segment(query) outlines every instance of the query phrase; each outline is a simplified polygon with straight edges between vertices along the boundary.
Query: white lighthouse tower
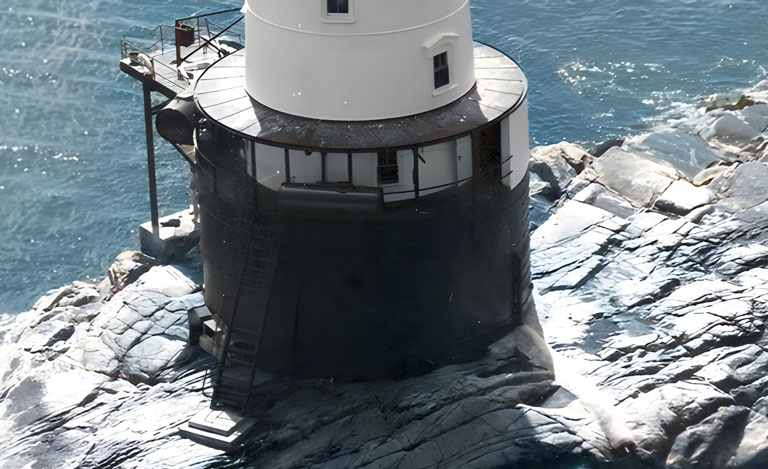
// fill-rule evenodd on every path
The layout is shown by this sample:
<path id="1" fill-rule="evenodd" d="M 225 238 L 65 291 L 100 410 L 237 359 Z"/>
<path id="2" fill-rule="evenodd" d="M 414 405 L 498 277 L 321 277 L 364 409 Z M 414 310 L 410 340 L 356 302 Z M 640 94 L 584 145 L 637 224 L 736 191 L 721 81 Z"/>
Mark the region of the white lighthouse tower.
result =
<path id="1" fill-rule="evenodd" d="M 357 186 L 382 187 L 386 203 L 435 192 L 431 189 L 471 178 L 471 132 L 493 123 L 499 123 L 502 171 L 510 174 L 507 184 L 513 188 L 525 177 L 529 152 L 525 77 L 514 61 L 491 47 L 473 42 L 469 0 L 313 0 L 291 1 L 247 0 L 243 9 L 246 19 L 246 51 L 224 58 L 201 77 L 194 94 L 201 111 L 220 126 L 256 144 L 256 181 L 276 190 L 284 183 L 350 182 Z M 421 149 L 418 185 L 412 177 L 414 148 Z M 290 167 L 285 167 L 281 150 L 290 149 Z M 355 153 L 350 168 L 346 161 L 349 151 Z M 327 154 L 302 155 L 307 151 Z"/>
<path id="2" fill-rule="evenodd" d="M 245 49 L 222 58 L 197 76 L 190 99 L 181 97 L 158 115 L 158 131 L 168 139 L 194 142 L 193 181 L 199 207 L 206 303 L 212 317 L 203 336 L 220 363 L 213 404 L 247 411 L 255 369 L 304 377 L 371 379 L 419 374 L 451 363 L 480 359 L 492 343 L 534 315 L 529 268 L 527 165 L 529 158 L 527 82 L 519 66 L 504 53 L 473 40 L 469 0 L 246 0 L 242 11 L 245 17 Z"/>
<path id="3" fill-rule="evenodd" d="M 465 0 L 415 0 L 270 1 L 247 0 L 245 6 L 247 36 L 246 41 L 246 90 L 252 98 L 273 109 L 303 117 L 339 121 L 364 121 L 417 115 L 454 102 L 463 96 L 475 85 L 474 46 L 472 39 L 469 2 Z"/>

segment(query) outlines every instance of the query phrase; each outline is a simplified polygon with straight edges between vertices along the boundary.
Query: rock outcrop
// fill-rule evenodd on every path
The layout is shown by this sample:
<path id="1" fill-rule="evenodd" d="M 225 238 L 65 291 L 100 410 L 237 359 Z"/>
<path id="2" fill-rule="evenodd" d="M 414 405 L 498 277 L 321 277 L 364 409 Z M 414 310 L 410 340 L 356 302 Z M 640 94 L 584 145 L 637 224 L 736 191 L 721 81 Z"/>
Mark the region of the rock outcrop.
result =
<path id="1" fill-rule="evenodd" d="M 627 425 L 636 445 L 629 460 L 655 467 L 747 468 L 768 466 L 768 422 L 762 402 L 768 394 L 768 355 L 764 321 L 768 313 L 768 217 L 766 169 L 754 141 L 766 138 L 765 131 L 751 136 L 749 142 L 732 137 L 726 154 L 719 142 L 688 135 L 688 144 L 677 150 L 669 146 L 669 133 L 663 139 L 651 135 L 627 140 L 623 146 L 612 148 L 573 181 L 557 213 L 533 235 L 532 272 L 540 294 L 537 303 L 548 340 L 554 350 L 558 382 L 567 388 L 577 386 L 562 379 L 562 366 L 574 381 L 585 380 L 610 401 L 604 404 L 618 413 Z M 701 188 L 691 184 L 705 164 L 717 164 L 717 160 L 731 164 Z M 744 106 L 736 118 L 762 114 Z M 655 142 L 654 146 L 638 149 L 638 142 Z M 715 150 L 699 150 L 711 142 Z"/>
<path id="2" fill-rule="evenodd" d="M 206 467 L 229 458 L 222 453 L 179 437 L 178 427 L 208 405 L 211 379 L 207 371 L 216 367 L 215 361 L 187 343 L 186 314 L 204 302 L 195 285 L 171 266 L 153 266 L 151 260 L 134 253 L 125 253 L 110 267 L 110 276 L 100 284 L 77 283 L 49 293 L 8 327 L 0 352 L 0 413 L 1 417 L 0 467 L 116 468 L 121 467 Z M 540 410 L 572 399 L 553 383 L 551 358 L 537 322 L 519 328 L 493 346 L 482 361 L 443 368 L 427 375 L 405 380 L 364 383 L 335 382 L 332 378 L 321 380 L 293 380 L 258 374 L 252 410 L 259 418 L 239 458 L 256 467 L 367 467 L 418 466 L 493 467 L 516 461 L 522 464 L 581 453 L 600 459 L 610 453 L 609 442 L 585 443 L 599 429 L 579 428 L 558 415 Z M 570 413 L 587 422 L 588 413 L 582 409 Z"/>
<path id="3" fill-rule="evenodd" d="M 0 352 L 0 435 L 0 467 L 54 467 L 125 467 L 131 459 L 140 460 L 143 467 L 162 467 L 163 458 L 153 450 L 163 447 L 162 438 L 175 434 L 177 426 L 207 400 L 200 392 L 203 364 L 210 365 L 211 360 L 194 362 L 196 351 L 186 349 L 186 311 L 203 303 L 193 283 L 173 267 L 149 265 L 149 259 L 137 253 L 124 253 L 110 269 L 110 277 L 99 285 L 79 282 L 51 292 L 36 303 L 34 309 L 18 316 L 13 323 L 7 324 Z M 213 452 L 207 448 L 188 445 L 184 459 L 201 454 L 211 458 Z M 176 392 L 181 389 L 199 390 L 195 392 Z"/>

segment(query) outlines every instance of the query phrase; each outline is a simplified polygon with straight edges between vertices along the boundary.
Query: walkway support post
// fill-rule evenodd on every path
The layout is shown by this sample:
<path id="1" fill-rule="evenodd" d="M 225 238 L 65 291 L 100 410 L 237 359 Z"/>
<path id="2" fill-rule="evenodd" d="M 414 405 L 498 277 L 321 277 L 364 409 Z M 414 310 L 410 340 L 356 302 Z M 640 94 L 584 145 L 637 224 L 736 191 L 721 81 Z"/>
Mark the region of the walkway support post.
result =
<path id="1" fill-rule="evenodd" d="M 150 196 L 151 216 L 152 231 L 155 236 L 159 236 L 159 222 L 156 179 L 153 126 L 151 96 L 151 91 L 149 83 L 143 82 L 143 88 L 145 123 L 147 154 L 149 189 Z"/>

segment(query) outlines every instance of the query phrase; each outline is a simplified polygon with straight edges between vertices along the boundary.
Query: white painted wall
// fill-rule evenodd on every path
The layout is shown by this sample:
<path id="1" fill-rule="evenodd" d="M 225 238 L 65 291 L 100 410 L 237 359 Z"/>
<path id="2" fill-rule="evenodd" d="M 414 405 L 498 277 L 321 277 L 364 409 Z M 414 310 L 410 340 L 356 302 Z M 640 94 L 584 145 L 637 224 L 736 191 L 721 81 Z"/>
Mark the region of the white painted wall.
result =
<path id="1" fill-rule="evenodd" d="M 452 141 L 432 146 L 421 149 L 421 156 L 424 161 L 420 162 L 419 171 L 419 177 L 420 195 L 425 196 L 449 188 L 445 187 L 434 189 L 428 189 L 431 187 L 441 186 L 458 180 L 458 174 L 456 150 L 456 141 Z"/>
<path id="2" fill-rule="evenodd" d="M 456 142 L 457 176 L 457 180 L 463 180 L 473 176 L 472 165 L 472 141 L 470 136 L 460 138 Z"/>
<path id="3" fill-rule="evenodd" d="M 348 172 L 348 155 L 345 153 L 328 153 L 326 156 L 326 174 L 327 182 L 342 182 L 349 181 Z"/>
<path id="4" fill-rule="evenodd" d="M 504 183 L 512 188 L 516 187 L 523 179 L 528 170 L 528 166 L 530 158 L 530 143 L 528 113 L 528 103 L 527 98 L 519 108 L 501 122 L 501 131 L 502 139 L 501 146 L 502 150 L 501 161 L 507 160 L 511 154 L 514 157 L 502 167 L 502 176 L 512 170 L 512 173 L 504 179 Z"/>
<path id="5" fill-rule="evenodd" d="M 358 153 L 353 155 L 353 184 L 358 186 L 377 187 L 377 174 L 376 170 L 377 166 L 377 153 Z"/>
<path id="6" fill-rule="evenodd" d="M 430 189 L 430 187 L 446 185 L 472 176 L 472 138 L 468 136 L 457 140 L 420 148 L 420 153 L 425 162 L 420 162 L 419 181 L 420 195 L 425 196 L 449 188 Z M 503 181 L 512 189 L 521 182 L 527 172 L 530 155 L 528 119 L 528 104 L 526 99 L 518 109 L 501 122 L 501 149 L 500 161 L 504 162 L 511 155 L 515 155 L 501 167 L 503 175 L 513 171 Z M 256 144 L 257 176 L 258 182 L 271 189 L 278 190 L 286 179 L 284 149 L 260 144 Z M 414 198 L 413 169 L 413 154 L 410 149 L 397 152 L 399 183 L 383 186 L 385 202 L 408 200 Z M 314 184 L 322 181 L 322 158 L 319 152 L 308 154 L 299 150 L 290 150 L 290 170 L 292 182 Z M 357 153 L 352 155 L 353 176 L 352 181 L 355 186 L 378 187 L 378 155 L 374 153 Z M 326 182 L 348 181 L 347 153 L 328 153 L 326 157 Z"/>
<path id="7" fill-rule="evenodd" d="M 290 150 L 290 175 L 292 183 L 303 183 L 314 184 L 322 181 L 322 161 L 321 154 L 316 152 L 308 155 L 303 151 L 295 150 Z"/>
<path id="8" fill-rule="evenodd" d="M 246 89 L 252 97 L 267 106 L 291 114 L 327 120 L 367 120 L 405 116 L 420 113 L 448 104 L 465 94 L 474 84 L 474 57 L 469 0 L 350 0 L 353 9 L 350 18 L 327 18 L 322 15 L 324 0 L 246 0 Z M 433 56 L 448 51 L 450 67 L 451 84 L 436 91 L 434 87 Z"/>
<path id="9" fill-rule="evenodd" d="M 278 190 L 281 185 L 285 182 L 285 166 L 284 149 L 270 146 L 256 143 L 257 177 L 257 181 L 267 187 L 273 190 Z"/>
<path id="10" fill-rule="evenodd" d="M 413 154 L 412 150 L 402 150 L 397 152 L 398 169 L 399 177 L 399 183 L 384 186 L 384 202 L 392 202 L 412 199 L 416 196 L 412 191 L 414 190 L 413 177 Z M 398 192 L 406 192 L 404 193 L 396 193 Z"/>

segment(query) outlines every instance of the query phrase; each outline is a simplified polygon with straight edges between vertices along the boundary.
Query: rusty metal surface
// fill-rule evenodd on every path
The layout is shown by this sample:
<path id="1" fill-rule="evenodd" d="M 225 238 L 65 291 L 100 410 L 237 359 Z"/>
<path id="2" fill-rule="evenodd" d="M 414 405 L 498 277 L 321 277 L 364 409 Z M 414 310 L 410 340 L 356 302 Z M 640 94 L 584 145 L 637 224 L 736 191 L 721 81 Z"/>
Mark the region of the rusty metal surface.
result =
<path id="1" fill-rule="evenodd" d="M 267 107 L 249 97 L 244 88 L 245 56 L 242 51 L 222 59 L 205 71 L 196 84 L 195 97 L 198 106 L 206 117 L 232 132 L 247 139 L 270 145 L 297 149 L 335 151 L 373 151 L 387 149 L 403 149 L 455 139 L 496 122 L 513 112 L 525 99 L 527 92 L 527 82 L 523 72 L 514 60 L 503 53 L 485 44 L 475 43 L 475 63 L 476 85 L 465 96 L 446 106 L 414 116 L 374 121 L 333 121 L 312 119 L 286 114 Z"/>

